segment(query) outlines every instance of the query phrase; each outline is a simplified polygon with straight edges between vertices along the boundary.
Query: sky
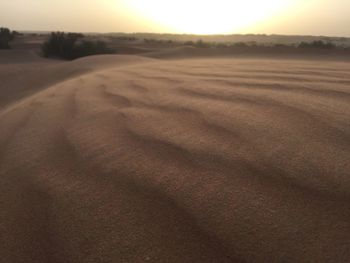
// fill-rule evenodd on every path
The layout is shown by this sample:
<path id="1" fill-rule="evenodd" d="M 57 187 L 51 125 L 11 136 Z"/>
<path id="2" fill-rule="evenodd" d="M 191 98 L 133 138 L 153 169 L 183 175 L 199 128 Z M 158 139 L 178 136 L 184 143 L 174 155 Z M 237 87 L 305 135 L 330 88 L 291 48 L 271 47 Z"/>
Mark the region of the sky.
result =
<path id="1" fill-rule="evenodd" d="M 8 27 L 14 30 L 47 31 L 96 32 L 143 32 L 166 33 L 213 34 L 232 34 L 239 33 L 305 35 L 350 36 L 350 0 L 30 0 L 29 0 L 0 0 L 0 26 Z"/>

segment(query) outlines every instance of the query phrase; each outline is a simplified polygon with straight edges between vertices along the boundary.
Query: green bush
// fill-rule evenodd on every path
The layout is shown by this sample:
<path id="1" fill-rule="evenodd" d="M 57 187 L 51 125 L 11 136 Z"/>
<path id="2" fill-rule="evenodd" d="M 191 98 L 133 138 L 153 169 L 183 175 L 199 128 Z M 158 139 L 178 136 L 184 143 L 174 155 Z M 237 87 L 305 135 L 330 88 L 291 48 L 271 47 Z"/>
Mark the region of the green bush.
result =
<path id="1" fill-rule="evenodd" d="M 83 40 L 85 35 L 78 33 L 52 32 L 48 40 L 43 44 L 42 48 L 42 52 L 44 57 L 56 57 L 71 60 L 87 56 L 101 54 L 111 54 L 115 52 L 107 47 L 106 43 L 102 41 L 93 41 Z"/>
<path id="2" fill-rule="evenodd" d="M 195 42 L 193 41 L 189 41 L 183 42 L 183 45 L 187 46 L 191 46 L 199 48 L 208 48 L 212 46 L 214 47 L 215 45 L 215 43 L 204 42 L 202 39 L 200 39 Z"/>
<path id="3" fill-rule="evenodd" d="M 201 39 L 200 39 L 195 42 L 195 46 L 198 48 L 207 48 L 211 47 L 211 44 L 207 42 L 205 42 Z"/>
<path id="4" fill-rule="evenodd" d="M 176 41 L 174 41 L 170 39 L 167 40 L 159 39 L 145 38 L 143 39 L 144 43 L 150 44 L 163 45 L 171 45 Z"/>
<path id="5" fill-rule="evenodd" d="M 321 40 L 320 41 L 306 42 L 301 42 L 298 46 L 298 48 L 314 48 L 327 49 L 331 49 L 336 48 L 336 45 L 330 42 L 325 42 Z"/>
<path id="6" fill-rule="evenodd" d="M 8 49 L 10 48 L 10 44 L 9 43 L 14 39 L 17 34 L 17 32 L 16 31 L 12 32 L 7 28 L 0 28 L 0 49 Z"/>
<path id="7" fill-rule="evenodd" d="M 196 44 L 192 41 L 187 41 L 183 43 L 184 45 L 189 46 L 193 46 Z"/>
<path id="8" fill-rule="evenodd" d="M 239 47 L 243 48 L 244 47 L 248 47 L 248 45 L 244 42 L 237 42 L 232 45 L 235 47 Z"/>
<path id="9" fill-rule="evenodd" d="M 226 43 L 215 43 L 215 47 L 218 48 L 227 48 L 230 46 Z"/>
<path id="10" fill-rule="evenodd" d="M 116 37 L 112 36 L 109 38 L 113 40 L 114 39 L 116 39 L 122 41 L 132 41 L 130 42 L 134 41 L 136 41 L 139 40 L 135 37 L 127 36 L 118 36 Z"/>

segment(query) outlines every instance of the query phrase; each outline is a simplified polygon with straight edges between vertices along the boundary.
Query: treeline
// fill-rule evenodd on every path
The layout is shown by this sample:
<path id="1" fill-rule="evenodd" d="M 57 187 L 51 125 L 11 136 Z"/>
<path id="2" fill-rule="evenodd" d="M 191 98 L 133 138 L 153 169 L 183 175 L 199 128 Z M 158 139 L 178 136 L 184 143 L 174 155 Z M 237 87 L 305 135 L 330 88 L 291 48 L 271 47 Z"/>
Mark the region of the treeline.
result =
<path id="1" fill-rule="evenodd" d="M 301 42 L 298 47 L 299 48 L 311 48 L 328 49 L 332 49 L 336 48 L 336 45 L 331 42 L 325 42 L 321 40 L 320 41 L 306 42 Z"/>
<path id="2" fill-rule="evenodd" d="M 328 49 L 334 49 L 338 46 L 329 41 L 318 40 L 311 42 L 303 42 L 295 44 L 295 43 L 288 44 L 272 43 L 259 43 L 255 41 L 243 42 L 208 42 L 201 39 L 194 41 L 184 41 L 184 42 L 173 40 L 149 39 L 143 39 L 144 43 L 151 44 L 175 45 L 191 46 L 198 48 L 249 48 L 253 47 L 288 48 L 305 48 Z"/>
<path id="3" fill-rule="evenodd" d="M 43 43 L 42 49 L 42 53 L 44 57 L 52 57 L 61 58 L 69 60 L 77 59 L 77 58 L 94 55 L 103 54 L 112 54 L 116 52 L 109 48 L 104 41 L 96 41 L 86 40 L 84 35 L 80 33 L 72 33 L 56 32 L 52 32 L 47 41 Z"/>
<path id="4" fill-rule="evenodd" d="M 11 31 L 10 29 L 2 27 L 0 27 L 0 49 L 9 49 L 10 47 L 10 42 L 14 40 L 16 36 L 20 35 L 21 34 L 16 31 Z"/>
<path id="5" fill-rule="evenodd" d="M 256 42 L 238 42 L 232 43 L 214 42 L 208 42 L 204 41 L 201 39 L 200 39 L 196 41 L 189 41 L 183 42 L 183 45 L 188 46 L 190 46 L 200 48 L 222 48 L 241 47 L 248 47 L 257 46 Z"/>
<path id="6" fill-rule="evenodd" d="M 183 45 L 196 47 L 199 48 L 230 48 L 237 47 L 241 48 L 258 47 L 263 47 L 286 48 L 306 48 L 329 49 L 334 49 L 338 47 L 333 43 L 331 42 L 327 42 L 320 40 L 321 41 L 306 42 L 302 42 L 298 44 L 288 44 L 290 45 L 284 44 L 261 44 L 254 41 L 250 42 L 242 42 L 228 43 L 208 42 L 204 42 L 202 39 L 195 41 L 189 41 L 183 42 Z"/>

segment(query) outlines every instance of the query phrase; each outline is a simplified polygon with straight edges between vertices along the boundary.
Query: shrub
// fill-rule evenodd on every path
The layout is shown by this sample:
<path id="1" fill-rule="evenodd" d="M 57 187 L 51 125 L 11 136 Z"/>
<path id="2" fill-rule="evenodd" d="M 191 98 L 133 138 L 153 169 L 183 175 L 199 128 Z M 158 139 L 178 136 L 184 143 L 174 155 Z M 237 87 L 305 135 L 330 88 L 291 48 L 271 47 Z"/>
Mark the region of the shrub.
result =
<path id="1" fill-rule="evenodd" d="M 187 41 L 183 43 L 184 45 L 193 46 L 196 44 L 192 41 Z"/>
<path id="2" fill-rule="evenodd" d="M 227 43 L 215 43 L 215 47 L 218 48 L 228 48 L 229 47 Z"/>
<path id="3" fill-rule="evenodd" d="M 328 49 L 332 49 L 336 47 L 336 45 L 330 42 L 325 42 L 321 40 L 320 41 L 306 42 L 301 42 L 298 46 L 298 48 L 313 48 Z"/>
<path id="4" fill-rule="evenodd" d="M 158 39 L 146 38 L 144 40 L 145 43 L 152 44 L 163 44 L 163 40 Z"/>
<path id="5" fill-rule="evenodd" d="M 16 31 L 12 32 L 7 28 L 0 28 L 0 49 L 9 49 L 10 47 L 9 43 L 14 39 L 17 34 L 17 32 Z"/>
<path id="6" fill-rule="evenodd" d="M 116 39 L 122 41 L 132 41 L 130 42 L 134 41 L 136 41 L 139 40 L 135 37 L 123 36 L 118 36 L 116 37 L 112 36 L 109 38 L 114 39 Z"/>
<path id="7" fill-rule="evenodd" d="M 278 48 L 282 48 L 291 47 L 285 44 L 276 43 L 278 44 L 274 44 L 273 47 Z"/>
<path id="8" fill-rule="evenodd" d="M 235 47 L 248 47 L 248 45 L 244 42 L 237 42 L 232 45 Z"/>
<path id="9" fill-rule="evenodd" d="M 48 40 L 43 44 L 42 48 L 42 52 L 44 57 L 57 57 L 65 59 L 72 60 L 78 58 L 92 55 L 103 54 L 110 54 L 115 52 L 108 48 L 105 42 L 101 41 L 94 41 L 82 40 L 84 37 L 84 35 L 79 33 L 72 33 L 56 32 L 52 32 Z"/>
<path id="10" fill-rule="evenodd" d="M 201 39 L 199 39 L 195 44 L 196 47 L 201 48 L 209 48 L 211 46 L 210 43 L 205 42 Z"/>
<path id="11" fill-rule="evenodd" d="M 144 43 L 150 44 L 161 45 L 171 45 L 175 42 L 173 40 L 169 39 L 170 40 L 156 39 L 149 38 L 145 38 L 143 39 Z"/>
<path id="12" fill-rule="evenodd" d="M 183 42 L 183 45 L 187 46 L 191 46 L 199 48 L 208 48 L 212 46 L 214 46 L 214 44 L 207 42 L 205 42 L 201 39 L 197 40 L 196 42 L 192 41 L 187 41 Z"/>

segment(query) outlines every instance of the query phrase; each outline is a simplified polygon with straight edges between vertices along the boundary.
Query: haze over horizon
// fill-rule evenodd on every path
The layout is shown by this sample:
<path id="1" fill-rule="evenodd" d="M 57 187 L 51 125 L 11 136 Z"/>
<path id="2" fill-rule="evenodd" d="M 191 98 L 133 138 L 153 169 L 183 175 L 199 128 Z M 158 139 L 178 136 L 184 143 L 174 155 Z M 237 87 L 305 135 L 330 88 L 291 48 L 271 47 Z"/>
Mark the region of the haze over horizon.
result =
<path id="1" fill-rule="evenodd" d="M 64 31 L 89 32 L 120 32 L 177 33 L 200 34 L 267 34 L 310 35 L 345 36 L 350 37 L 350 28 L 345 25 L 350 25 L 350 17 L 347 13 L 350 9 L 350 1 L 342 0 L 310 0 L 306 1 L 296 0 L 269 0 L 259 1 L 255 0 L 239 1 L 218 0 L 214 1 L 183 0 L 171 1 L 150 0 L 146 2 L 139 0 L 76 0 L 72 1 L 64 0 L 59 1 L 47 0 L 15 0 L 7 1 L 1 0 L 0 5 L 0 25 L 16 30 L 51 31 L 59 30 Z"/>

